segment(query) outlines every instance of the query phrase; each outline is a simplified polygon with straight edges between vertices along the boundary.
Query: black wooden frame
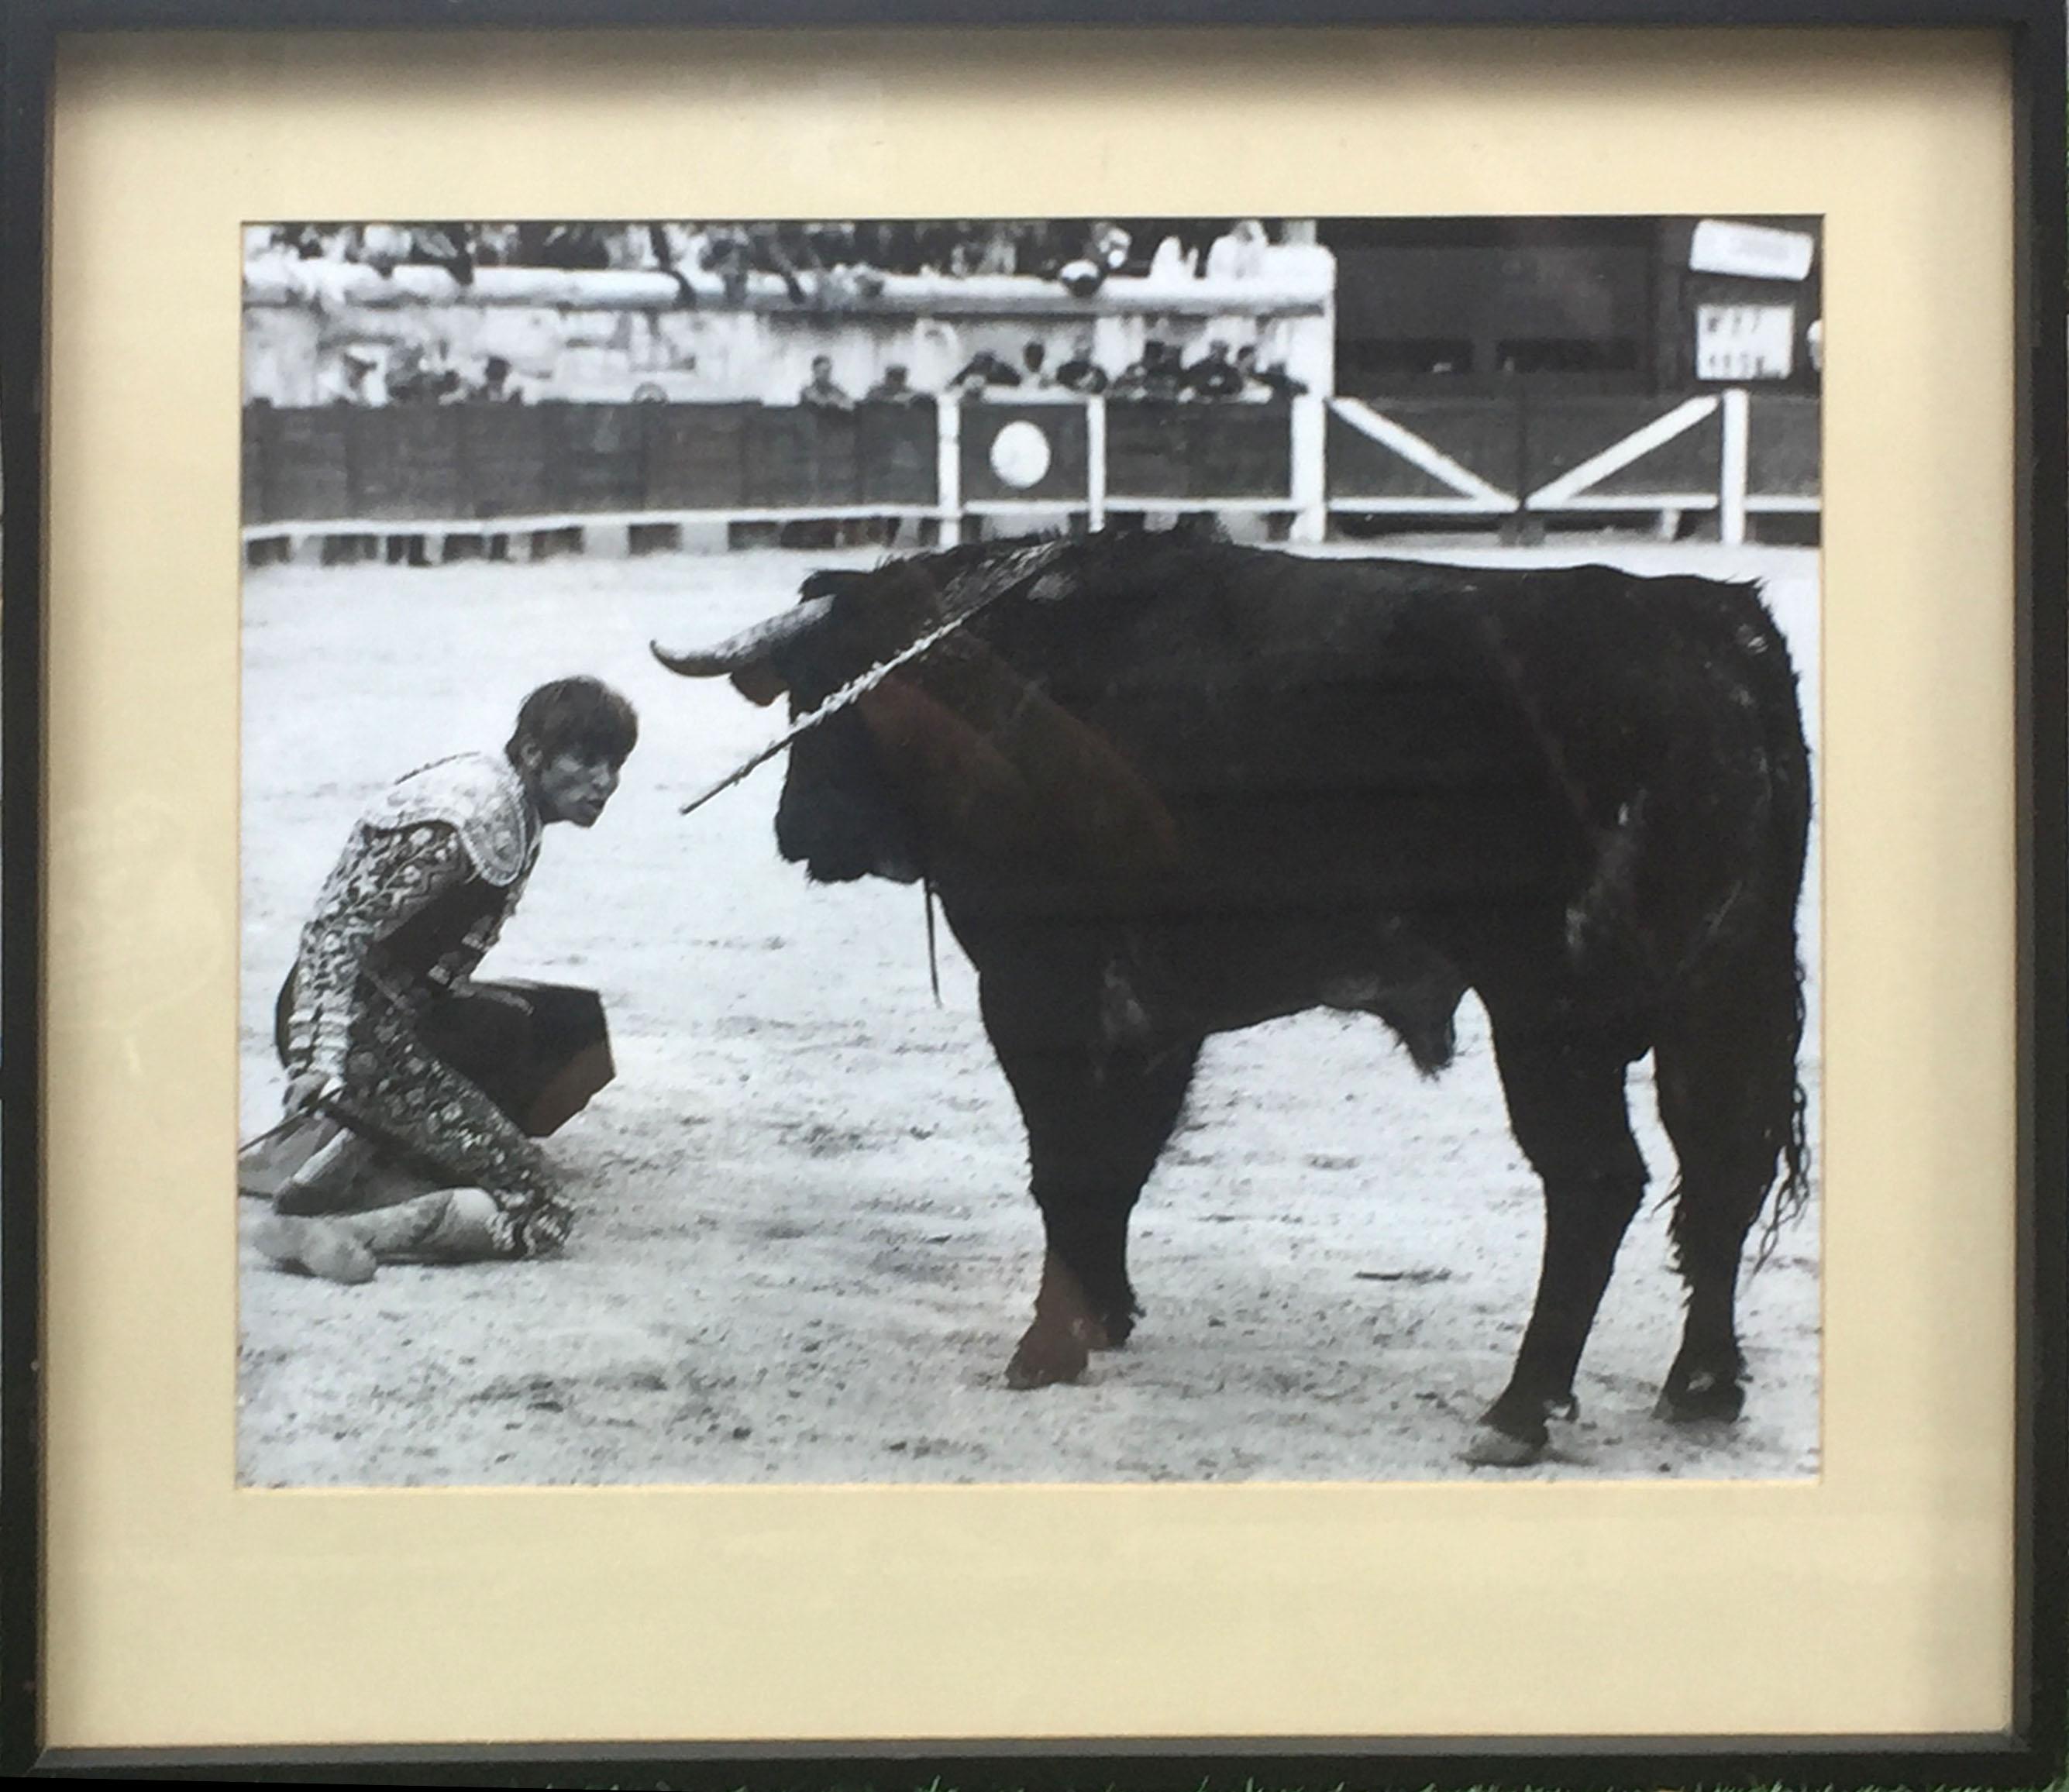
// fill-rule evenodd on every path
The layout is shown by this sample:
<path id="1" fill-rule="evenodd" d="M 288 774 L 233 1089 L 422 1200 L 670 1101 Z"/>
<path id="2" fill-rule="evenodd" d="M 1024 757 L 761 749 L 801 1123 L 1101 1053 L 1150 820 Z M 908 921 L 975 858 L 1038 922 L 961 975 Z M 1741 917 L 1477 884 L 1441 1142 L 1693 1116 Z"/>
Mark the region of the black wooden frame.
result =
<path id="1" fill-rule="evenodd" d="M 2069 629 L 2065 629 L 2064 7 L 2062 0 L 6 0 L 0 47 L 0 404 L 4 404 L 4 620 L 0 621 L 0 1771 L 406 1785 L 811 1785 L 1068 1786 L 1606 1784 L 2036 1785 L 2062 1775 L 2069 1688 L 2069 1218 L 2065 1148 L 2065 817 L 2069 817 Z M 978 1746 L 790 1745 L 155 1751 L 96 1756 L 46 1750 L 41 1741 L 40 1142 L 44 637 L 43 541 L 47 138 L 55 46 L 62 34 L 119 30 L 1002 26 L 1292 26 L 1357 22 L 1484 26 L 1999 27 L 2012 43 L 2018 172 L 2017 714 L 2020 1350 L 2018 1502 L 2015 1723 L 2005 1733 L 1924 1738 L 1701 1737 L 1676 1739 L 1263 1739 L 1255 1744 L 994 1741 Z"/>

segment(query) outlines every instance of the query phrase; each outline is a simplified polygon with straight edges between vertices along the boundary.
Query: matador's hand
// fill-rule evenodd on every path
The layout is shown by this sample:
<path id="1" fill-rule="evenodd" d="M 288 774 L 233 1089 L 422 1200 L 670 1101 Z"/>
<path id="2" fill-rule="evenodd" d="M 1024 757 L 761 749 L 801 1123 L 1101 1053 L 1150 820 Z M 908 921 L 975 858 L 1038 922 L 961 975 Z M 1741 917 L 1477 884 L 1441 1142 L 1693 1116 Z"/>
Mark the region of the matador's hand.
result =
<path id="1" fill-rule="evenodd" d="M 283 1114 L 292 1115 L 314 1107 L 323 1098 L 335 1094 L 340 1086 L 339 1079 L 320 1070 L 304 1071 L 291 1079 L 283 1096 Z"/>

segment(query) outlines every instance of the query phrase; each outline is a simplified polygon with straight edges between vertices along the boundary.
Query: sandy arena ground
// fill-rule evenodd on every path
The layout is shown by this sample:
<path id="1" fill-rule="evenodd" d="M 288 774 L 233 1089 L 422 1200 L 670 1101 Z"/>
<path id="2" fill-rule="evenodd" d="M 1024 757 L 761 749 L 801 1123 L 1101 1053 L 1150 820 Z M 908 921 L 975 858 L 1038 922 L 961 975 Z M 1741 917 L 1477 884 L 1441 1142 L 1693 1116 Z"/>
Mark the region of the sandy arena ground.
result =
<path id="1" fill-rule="evenodd" d="M 1097 1358 L 1082 1384 L 1016 1394 L 1000 1374 L 1028 1313 L 1041 1248 L 1018 1115 L 979 1026 L 972 972 L 941 930 L 941 1005 L 931 996 L 920 894 L 879 882 L 814 890 L 772 843 L 780 758 L 688 820 L 677 805 L 780 727 L 721 684 L 684 684 L 654 664 L 647 641 L 715 637 L 788 603 L 809 565 L 868 563 L 874 553 L 764 552 L 498 567 L 266 568 L 246 580 L 243 1048 L 246 1134 L 278 1117 L 269 1011 L 304 912 L 362 803 L 403 770 L 456 749 L 500 746 L 522 694 L 550 677 L 591 670 L 631 696 L 644 727 L 620 794 L 593 833 L 555 827 L 521 909 L 483 972 L 593 984 L 609 1004 L 619 1079 L 551 1143 L 583 1217 L 561 1260 L 443 1270 L 387 1266 L 369 1285 L 344 1288 L 279 1272 L 243 1246 L 240 1476 L 261 1485 L 1422 1479 L 1474 1474 L 1459 1459 L 1479 1409 L 1503 1386 L 1534 1289 L 1540 1195 L 1508 1132 L 1482 1014 L 1468 998 L 1455 1067 L 1426 1083 L 1377 1021 L 1310 1014 L 1210 1041 L 1189 1110 L 1137 1213 L 1131 1263 L 1147 1314 L 1127 1350 Z M 1582 1414 L 1531 1476 L 1780 1478 L 1815 1474 L 1818 1444 L 1819 1219 L 1814 1206 L 1744 1292 L 1740 1322 L 1754 1374 L 1747 1418 L 1732 1428 L 1677 1429 L 1650 1415 L 1678 1336 L 1681 1289 L 1667 1267 L 1667 1213 L 1653 1201 L 1631 1229 L 1577 1385 Z M 1811 691 L 1817 649 L 1817 559 L 1807 550 L 1592 544 L 1519 551 L 1453 548 L 1437 558 L 1544 564 L 1579 559 L 1764 580 Z M 1660 1195 L 1671 1184 L 1672 1155 L 1652 1113 L 1649 1060 L 1633 1072 L 1633 1110 Z M 1814 966 L 1806 1085 L 1818 1087 Z M 1816 860 L 1804 930 L 1814 955 Z"/>

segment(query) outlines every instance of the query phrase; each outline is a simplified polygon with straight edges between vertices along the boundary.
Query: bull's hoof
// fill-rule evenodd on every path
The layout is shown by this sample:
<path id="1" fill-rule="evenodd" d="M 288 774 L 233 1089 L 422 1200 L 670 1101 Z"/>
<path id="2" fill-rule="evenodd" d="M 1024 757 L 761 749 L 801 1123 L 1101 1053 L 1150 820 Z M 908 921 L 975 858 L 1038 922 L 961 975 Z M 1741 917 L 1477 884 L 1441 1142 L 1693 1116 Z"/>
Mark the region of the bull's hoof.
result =
<path id="1" fill-rule="evenodd" d="M 1463 1453 L 1463 1459 L 1470 1465 L 1499 1468 L 1520 1468 L 1532 1465 L 1541 1458 L 1549 1443 L 1549 1437 L 1533 1442 L 1483 1423 L 1477 1429 L 1472 1441 Z"/>
<path id="2" fill-rule="evenodd" d="M 1096 1325 L 1087 1341 L 1089 1348 L 1094 1350 L 1108 1350 L 1119 1349 L 1125 1345 L 1132 1334 L 1134 1324 L 1133 1316 L 1128 1314 L 1110 1315 L 1102 1325 Z"/>
<path id="3" fill-rule="evenodd" d="M 1733 1421 L 1740 1417 L 1745 1405 L 1745 1390 L 1735 1375 L 1700 1370 L 1685 1375 L 1671 1375 L 1655 1407 L 1656 1417 L 1676 1423 Z"/>
<path id="4" fill-rule="evenodd" d="M 1022 1337 L 1004 1375 L 1007 1387 L 1021 1391 L 1079 1379 L 1086 1369 L 1092 1349 L 1109 1347 L 1104 1329 L 1092 1321 L 1079 1321 L 1066 1328 L 1047 1329 L 1037 1326 Z"/>
<path id="5" fill-rule="evenodd" d="M 1511 1388 L 1483 1413 L 1474 1440 L 1464 1454 L 1466 1461 L 1477 1465 L 1522 1468 L 1539 1460 L 1550 1446 L 1548 1420 L 1555 1418 L 1570 1422 L 1578 1416 L 1578 1402 L 1570 1390 L 1553 1395 L 1520 1394 Z"/>

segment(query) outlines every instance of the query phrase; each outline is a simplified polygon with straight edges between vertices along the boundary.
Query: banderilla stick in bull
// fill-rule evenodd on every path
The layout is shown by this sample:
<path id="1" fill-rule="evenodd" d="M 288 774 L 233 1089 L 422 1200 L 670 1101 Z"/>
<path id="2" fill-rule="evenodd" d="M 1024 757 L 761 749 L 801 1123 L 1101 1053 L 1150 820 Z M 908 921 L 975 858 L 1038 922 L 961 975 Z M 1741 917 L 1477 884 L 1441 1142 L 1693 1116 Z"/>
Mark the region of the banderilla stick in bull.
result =
<path id="1" fill-rule="evenodd" d="M 704 788 L 681 805 L 678 813 L 686 816 L 696 811 L 784 750 L 802 735 L 859 700 L 893 671 L 928 651 L 1054 559 L 1063 544 L 1046 544 L 1031 553 L 1016 556 L 1011 576 L 961 606 L 948 620 L 888 659 L 851 680 L 724 776 Z"/>

